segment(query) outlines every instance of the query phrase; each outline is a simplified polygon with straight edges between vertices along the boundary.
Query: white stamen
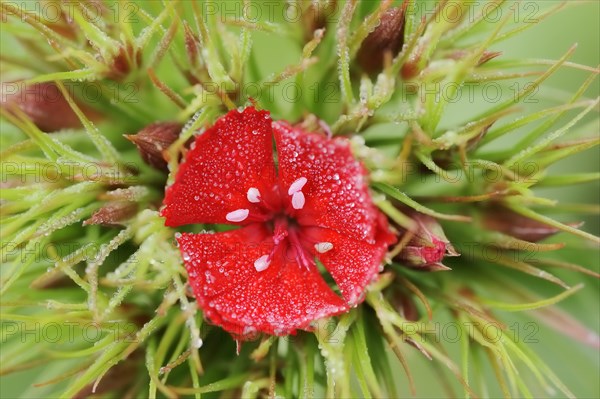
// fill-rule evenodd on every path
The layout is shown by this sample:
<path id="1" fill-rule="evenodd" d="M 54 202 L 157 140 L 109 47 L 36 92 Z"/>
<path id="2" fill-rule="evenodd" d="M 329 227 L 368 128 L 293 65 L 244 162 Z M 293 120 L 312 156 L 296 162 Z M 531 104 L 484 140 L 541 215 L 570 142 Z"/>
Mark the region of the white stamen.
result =
<path id="1" fill-rule="evenodd" d="M 300 177 L 291 184 L 288 190 L 288 195 L 292 195 L 295 193 L 301 191 L 304 186 L 307 182 L 307 178 L 303 177 Z"/>
<path id="2" fill-rule="evenodd" d="M 244 220 L 248 217 L 249 213 L 249 209 L 239 209 L 234 211 L 230 212 L 226 215 L 226 220 L 230 221 L 231 222 L 240 222 Z"/>
<path id="3" fill-rule="evenodd" d="M 263 255 L 254 262 L 254 266 L 256 270 L 256 271 L 260 272 L 266 270 L 268 267 L 270 263 L 269 256 L 267 255 Z"/>
<path id="4" fill-rule="evenodd" d="M 248 189 L 247 196 L 248 201 L 252 203 L 259 203 L 260 201 L 260 193 L 258 189 L 253 187 L 252 187 Z"/>
<path id="5" fill-rule="evenodd" d="M 333 249 L 333 244 L 329 242 L 319 242 L 314 245 L 316 251 L 322 254 L 327 252 Z"/>
<path id="6" fill-rule="evenodd" d="M 292 204 L 293 208 L 298 210 L 303 208 L 305 204 L 305 198 L 304 194 L 300 191 L 293 193 L 292 200 Z"/>

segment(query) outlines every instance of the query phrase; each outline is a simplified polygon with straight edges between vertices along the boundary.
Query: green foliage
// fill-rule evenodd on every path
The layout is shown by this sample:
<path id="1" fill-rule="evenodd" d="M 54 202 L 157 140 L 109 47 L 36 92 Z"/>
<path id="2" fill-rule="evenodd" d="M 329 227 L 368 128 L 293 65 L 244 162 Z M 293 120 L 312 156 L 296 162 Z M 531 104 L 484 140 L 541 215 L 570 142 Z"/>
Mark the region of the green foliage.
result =
<path id="1" fill-rule="evenodd" d="M 569 222 L 555 221 L 551 212 L 599 214 L 597 204 L 564 204 L 540 194 L 539 187 L 556 187 L 598 181 L 598 172 L 553 173 L 551 168 L 562 159 L 576 156 L 597 145 L 598 93 L 588 94 L 597 80 L 598 68 L 568 61 L 576 49 L 572 46 L 559 59 L 510 59 L 492 53 L 500 42 L 519 35 L 566 7 L 564 3 L 543 3 L 533 23 L 524 19 L 517 2 L 495 1 L 502 19 L 491 21 L 485 3 L 463 1 L 428 3 L 407 0 L 402 51 L 385 58 L 380 72 L 373 76 L 363 73 L 358 59 L 360 46 L 394 2 L 339 1 L 332 12 L 324 1 L 292 2 L 307 18 L 290 19 L 280 12 L 256 18 L 240 13 L 253 7 L 265 11 L 265 2 L 242 1 L 237 14 L 208 12 L 234 2 L 144 1 L 50 2 L 73 20 L 56 20 L 37 9 L 2 0 L 2 70 L 4 82 L 55 82 L 83 127 L 46 134 L 22 111 L 2 106 L 2 163 L 1 374 L 42 369 L 28 395 L 72 397 L 196 397 L 396 397 L 406 384 L 418 395 L 420 387 L 413 373 L 414 353 L 436 362 L 429 380 L 448 387 L 448 396 L 457 396 L 457 386 L 466 397 L 494 395 L 536 397 L 558 391 L 569 398 L 574 396 L 533 349 L 513 334 L 502 313 L 545 308 L 539 319 L 582 342 L 596 334 L 551 306 L 583 289 L 575 272 L 598 277 L 596 268 L 567 250 L 571 247 L 596 257 L 599 238 Z M 450 262 L 450 273 L 418 273 L 392 259 L 408 241 L 401 238 L 379 280 L 370 286 L 364 303 L 341 317 L 315 322 L 315 331 L 282 338 L 264 337 L 237 347 L 226 333 L 205 323 L 188 290 L 186 274 L 170 230 L 158 215 L 165 185 L 172 179 L 189 138 L 227 111 L 253 102 L 281 118 L 351 138 L 355 154 L 368 166 L 376 203 L 397 226 L 413 232 L 412 210 L 438 218 L 462 256 Z M 122 135 L 136 131 L 157 120 L 176 120 L 184 125 L 179 138 L 166 151 L 170 174 L 149 168 Z M 489 229 L 483 219 L 498 206 L 562 234 L 541 244 Z M 569 68 L 588 76 L 571 93 L 551 96 L 553 103 L 531 106 L 528 102 L 554 75 Z M 135 205 L 136 212 L 113 227 L 82 223 L 116 200 Z M 466 87 L 474 90 L 478 99 L 492 83 L 510 94 L 492 103 L 478 100 L 456 115 L 454 101 Z M 445 320 L 458 323 L 462 335 L 458 347 L 447 344 L 436 325 Z M 82 102 L 102 116 L 96 122 L 83 111 Z M 328 16 L 323 26 L 316 24 L 315 6 Z M 420 18 L 424 3 L 434 12 Z M 527 274 L 546 281 L 531 285 Z M 402 367 L 407 378 L 397 377 Z"/>

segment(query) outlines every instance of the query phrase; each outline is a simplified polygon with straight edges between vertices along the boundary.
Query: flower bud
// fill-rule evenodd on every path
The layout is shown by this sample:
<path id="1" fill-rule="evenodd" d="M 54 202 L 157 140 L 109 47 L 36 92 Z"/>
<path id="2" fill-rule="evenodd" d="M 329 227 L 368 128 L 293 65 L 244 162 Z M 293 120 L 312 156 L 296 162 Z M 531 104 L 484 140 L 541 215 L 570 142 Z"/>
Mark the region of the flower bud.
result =
<path id="1" fill-rule="evenodd" d="M 397 55 L 402 48 L 404 36 L 405 6 L 388 9 L 381 17 L 380 25 L 368 35 L 363 42 L 357 56 L 358 64 L 367 72 L 373 74 L 382 70 L 385 56 L 387 52 L 393 57 Z"/>
<path id="2" fill-rule="evenodd" d="M 195 34 L 186 22 L 184 22 L 184 41 L 186 53 L 191 66 L 195 66 L 198 64 L 199 56 L 199 51 L 201 44 L 199 37 Z"/>
<path id="3" fill-rule="evenodd" d="M 441 262 L 445 256 L 459 256 L 445 235 L 437 220 L 430 216 L 418 213 L 412 213 L 411 218 L 417 223 L 417 230 L 412 233 L 414 235 L 396 258 L 401 263 L 409 267 L 418 269 L 424 271 L 436 271 L 451 270 Z M 408 232 L 404 234 L 411 234 Z"/>
<path id="4" fill-rule="evenodd" d="M 127 43 L 126 45 L 120 46 L 117 55 L 112 60 L 110 64 L 110 69 L 106 76 L 108 78 L 117 81 L 121 81 L 125 79 L 131 71 L 138 68 L 142 63 L 142 54 L 140 50 L 136 48 L 133 44 Z"/>
<path id="5" fill-rule="evenodd" d="M 415 321 L 419 320 L 420 316 L 419 310 L 414 300 L 414 296 L 402 291 L 398 291 L 400 292 L 395 292 L 391 299 L 395 309 L 401 314 L 403 318 L 409 321 Z"/>
<path id="6" fill-rule="evenodd" d="M 118 201 L 116 202 L 110 202 L 99 209 L 88 219 L 83 222 L 83 226 L 90 225 L 95 225 L 99 224 L 105 226 L 116 226 L 121 225 L 121 222 L 126 220 L 135 215 L 137 208 L 137 203 L 126 201 Z"/>
<path id="7" fill-rule="evenodd" d="M 27 85 L 21 82 L 10 82 L 2 84 L 2 92 L 0 98 L 0 104 L 10 112 L 13 107 L 17 107 L 30 118 L 33 123 L 41 130 L 45 132 L 53 132 L 70 128 L 81 128 L 82 125 L 78 117 L 72 109 L 60 90 L 54 83 L 42 83 Z M 100 115 L 95 111 L 87 106 L 76 101 L 78 106 L 88 119 L 95 120 L 99 119 Z"/>
<path id="8" fill-rule="evenodd" d="M 492 230 L 498 231 L 504 234 L 514 237 L 518 239 L 535 243 L 555 234 L 561 231 L 557 228 L 527 217 L 515 212 L 510 209 L 498 204 L 491 206 L 485 210 L 482 221 L 485 228 Z M 579 227 L 581 223 L 569 224 L 574 227 Z"/>
<path id="9" fill-rule="evenodd" d="M 128 140 L 135 144 L 139 151 L 142 158 L 147 164 L 152 166 L 157 169 L 167 171 L 167 163 L 162 153 L 166 149 L 177 139 L 182 128 L 182 125 L 176 122 L 157 122 L 147 126 L 136 134 L 132 135 L 124 135 Z"/>
<path id="10" fill-rule="evenodd" d="M 305 41 L 307 42 L 313 39 L 314 31 L 325 28 L 327 23 L 327 19 L 336 12 L 338 4 L 337 5 L 337 0 L 331 0 L 325 3 L 311 1 L 307 8 L 302 13 L 302 22 L 304 26 L 304 33 Z"/>

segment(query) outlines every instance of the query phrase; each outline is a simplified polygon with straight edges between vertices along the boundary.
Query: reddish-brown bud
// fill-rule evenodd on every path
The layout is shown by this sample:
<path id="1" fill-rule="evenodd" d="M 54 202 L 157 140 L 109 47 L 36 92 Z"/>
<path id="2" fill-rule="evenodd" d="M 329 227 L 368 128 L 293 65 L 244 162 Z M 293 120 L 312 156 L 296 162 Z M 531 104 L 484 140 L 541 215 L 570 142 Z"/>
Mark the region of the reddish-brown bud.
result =
<path id="1" fill-rule="evenodd" d="M 18 108 L 29 117 L 36 126 L 41 130 L 45 132 L 53 132 L 70 128 L 81 128 L 82 124 L 57 86 L 53 83 L 42 83 L 26 85 L 22 82 L 10 82 L 2 84 L 2 90 L 0 102 L 1 106 L 10 112 L 14 107 Z M 88 119 L 95 120 L 99 119 L 100 115 L 95 111 L 89 107 L 76 101 L 78 106 Z"/>
<path id="2" fill-rule="evenodd" d="M 376 73 L 382 70 L 386 53 L 390 54 L 393 57 L 397 55 L 402 48 L 404 36 L 405 6 L 388 9 L 381 17 L 380 25 L 368 35 L 363 42 L 357 56 L 358 63 L 367 73 Z"/>
<path id="3" fill-rule="evenodd" d="M 198 64 L 199 56 L 199 51 L 201 43 L 198 37 L 192 30 L 189 26 L 187 22 L 184 22 L 184 41 L 186 52 L 190 65 L 195 66 Z"/>
<path id="4" fill-rule="evenodd" d="M 135 215 L 137 208 L 137 203 L 126 201 L 109 202 L 99 209 L 88 219 L 83 222 L 83 225 L 92 225 L 115 226 L 121 225 L 123 221 L 125 221 Z"/>
<path id="5" fill-rule="evenodd" d="M 446 237 L 441 226 L 433 217 L 415 212 L 409 215 L 417 223 L 417 230 L 412 233 L 413 235 L 409 242 L 395 258 L 404 265 L 424 271 L 440 271 L 451 270 L 440 262 L 447 256 L 459 256 L 459 255 Z M 408 231 L 404 234 L 410 234 Z"/>
<path id="6" fill-rule="evenodd" d="M 112 64 L 109 72 L 107 75 L 108 78 L 113 80 L 120 81 L 127 77 L 128 74 L 133 70 L 139 67 L 142 63 L 142 53 L 132 44 L 129 43 L 125 46 L 119 47 L 119 52 L 112 60 Z"/>
<path id="7" fill-rule="evenodd" d="M 396 292 L 392 297 L 392 302 L 394 306 L 406 320 L 411 321 L 417 321 L 420 317 L 419 310 L 415 303 L 413 294 L 412 296 L 404 292 Z"/>
<path id="8" fill-rule="evenodd" d="M 124 135 L 128 140 L 135 144 L 138 149 L 143 160 L 148 164 L 157 169 L 167 171 L 167 162 L 163 155 L 163 151 L 166 149 L 177 139 L 182 128 L 182 125 L 176 122 L 157 122 L 147 126 L 136 134 L 132 135 Z"/>
<path id="9" fill-rule="evenodd" d="M 485 210 L 482 221 L 484 226 L 488 229 L 498 231 L 507 235 L 526 241 L 535 243 L 553 235 L 561 231 L 557 228 L 519 214 L 499 204 L 491 206 Z M 578 227 L 582 223 L 575 223 L 571 226 Z"/>
<path id="10" fill-rule="evenodd" d="M 325 3 L 311 1 L 307 8 L 302 13 L 302 20 L 304 27 L 304 33 L 305 41 L 307 42 L 313 39 L 314 31 L 325 28 L 329 17 L 334 14 L 337 9 L 337 0 L 330 0 L 329 2 Z"/>

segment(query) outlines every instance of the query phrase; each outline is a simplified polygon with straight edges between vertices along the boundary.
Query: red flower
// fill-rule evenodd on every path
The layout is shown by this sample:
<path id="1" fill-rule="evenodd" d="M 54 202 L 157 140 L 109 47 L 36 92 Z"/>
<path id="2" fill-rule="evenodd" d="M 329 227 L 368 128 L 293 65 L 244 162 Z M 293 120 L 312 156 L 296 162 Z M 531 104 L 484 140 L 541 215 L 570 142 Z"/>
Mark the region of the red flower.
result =
<path id="1" fill-rule="evenodd" d="M 196 139 L 176 175 L 175 183 L 167 189 L 162 212 L 168 227 L 196 223 L 211 223 L 237 225 L 243 228 L 220 233 L 180 234 L 177 239 L 197 301 L 208 318 L 233 334 L 242 338 L 256 332 L 283 335 L 308 328 L 313 320 L 344 312 L 361 301 L 366 286 L 377 274 L 388 245 L 395 240 L 388 230 L 386 219 L 374 206 L 369 196 L 364 167 L 353 158 L 346 138 L 329 139 L 319 134 L 307 133 L 282 121 L 272 122 L 268 112 L 249 107 L 242 112 L 232 110 Z M 321 274 L 319 263 L 327 270 L 339 288 L 343 299 L 328 286 Z M 277 165 L 273 156 L 273 136 L 275 140 Z"/>

